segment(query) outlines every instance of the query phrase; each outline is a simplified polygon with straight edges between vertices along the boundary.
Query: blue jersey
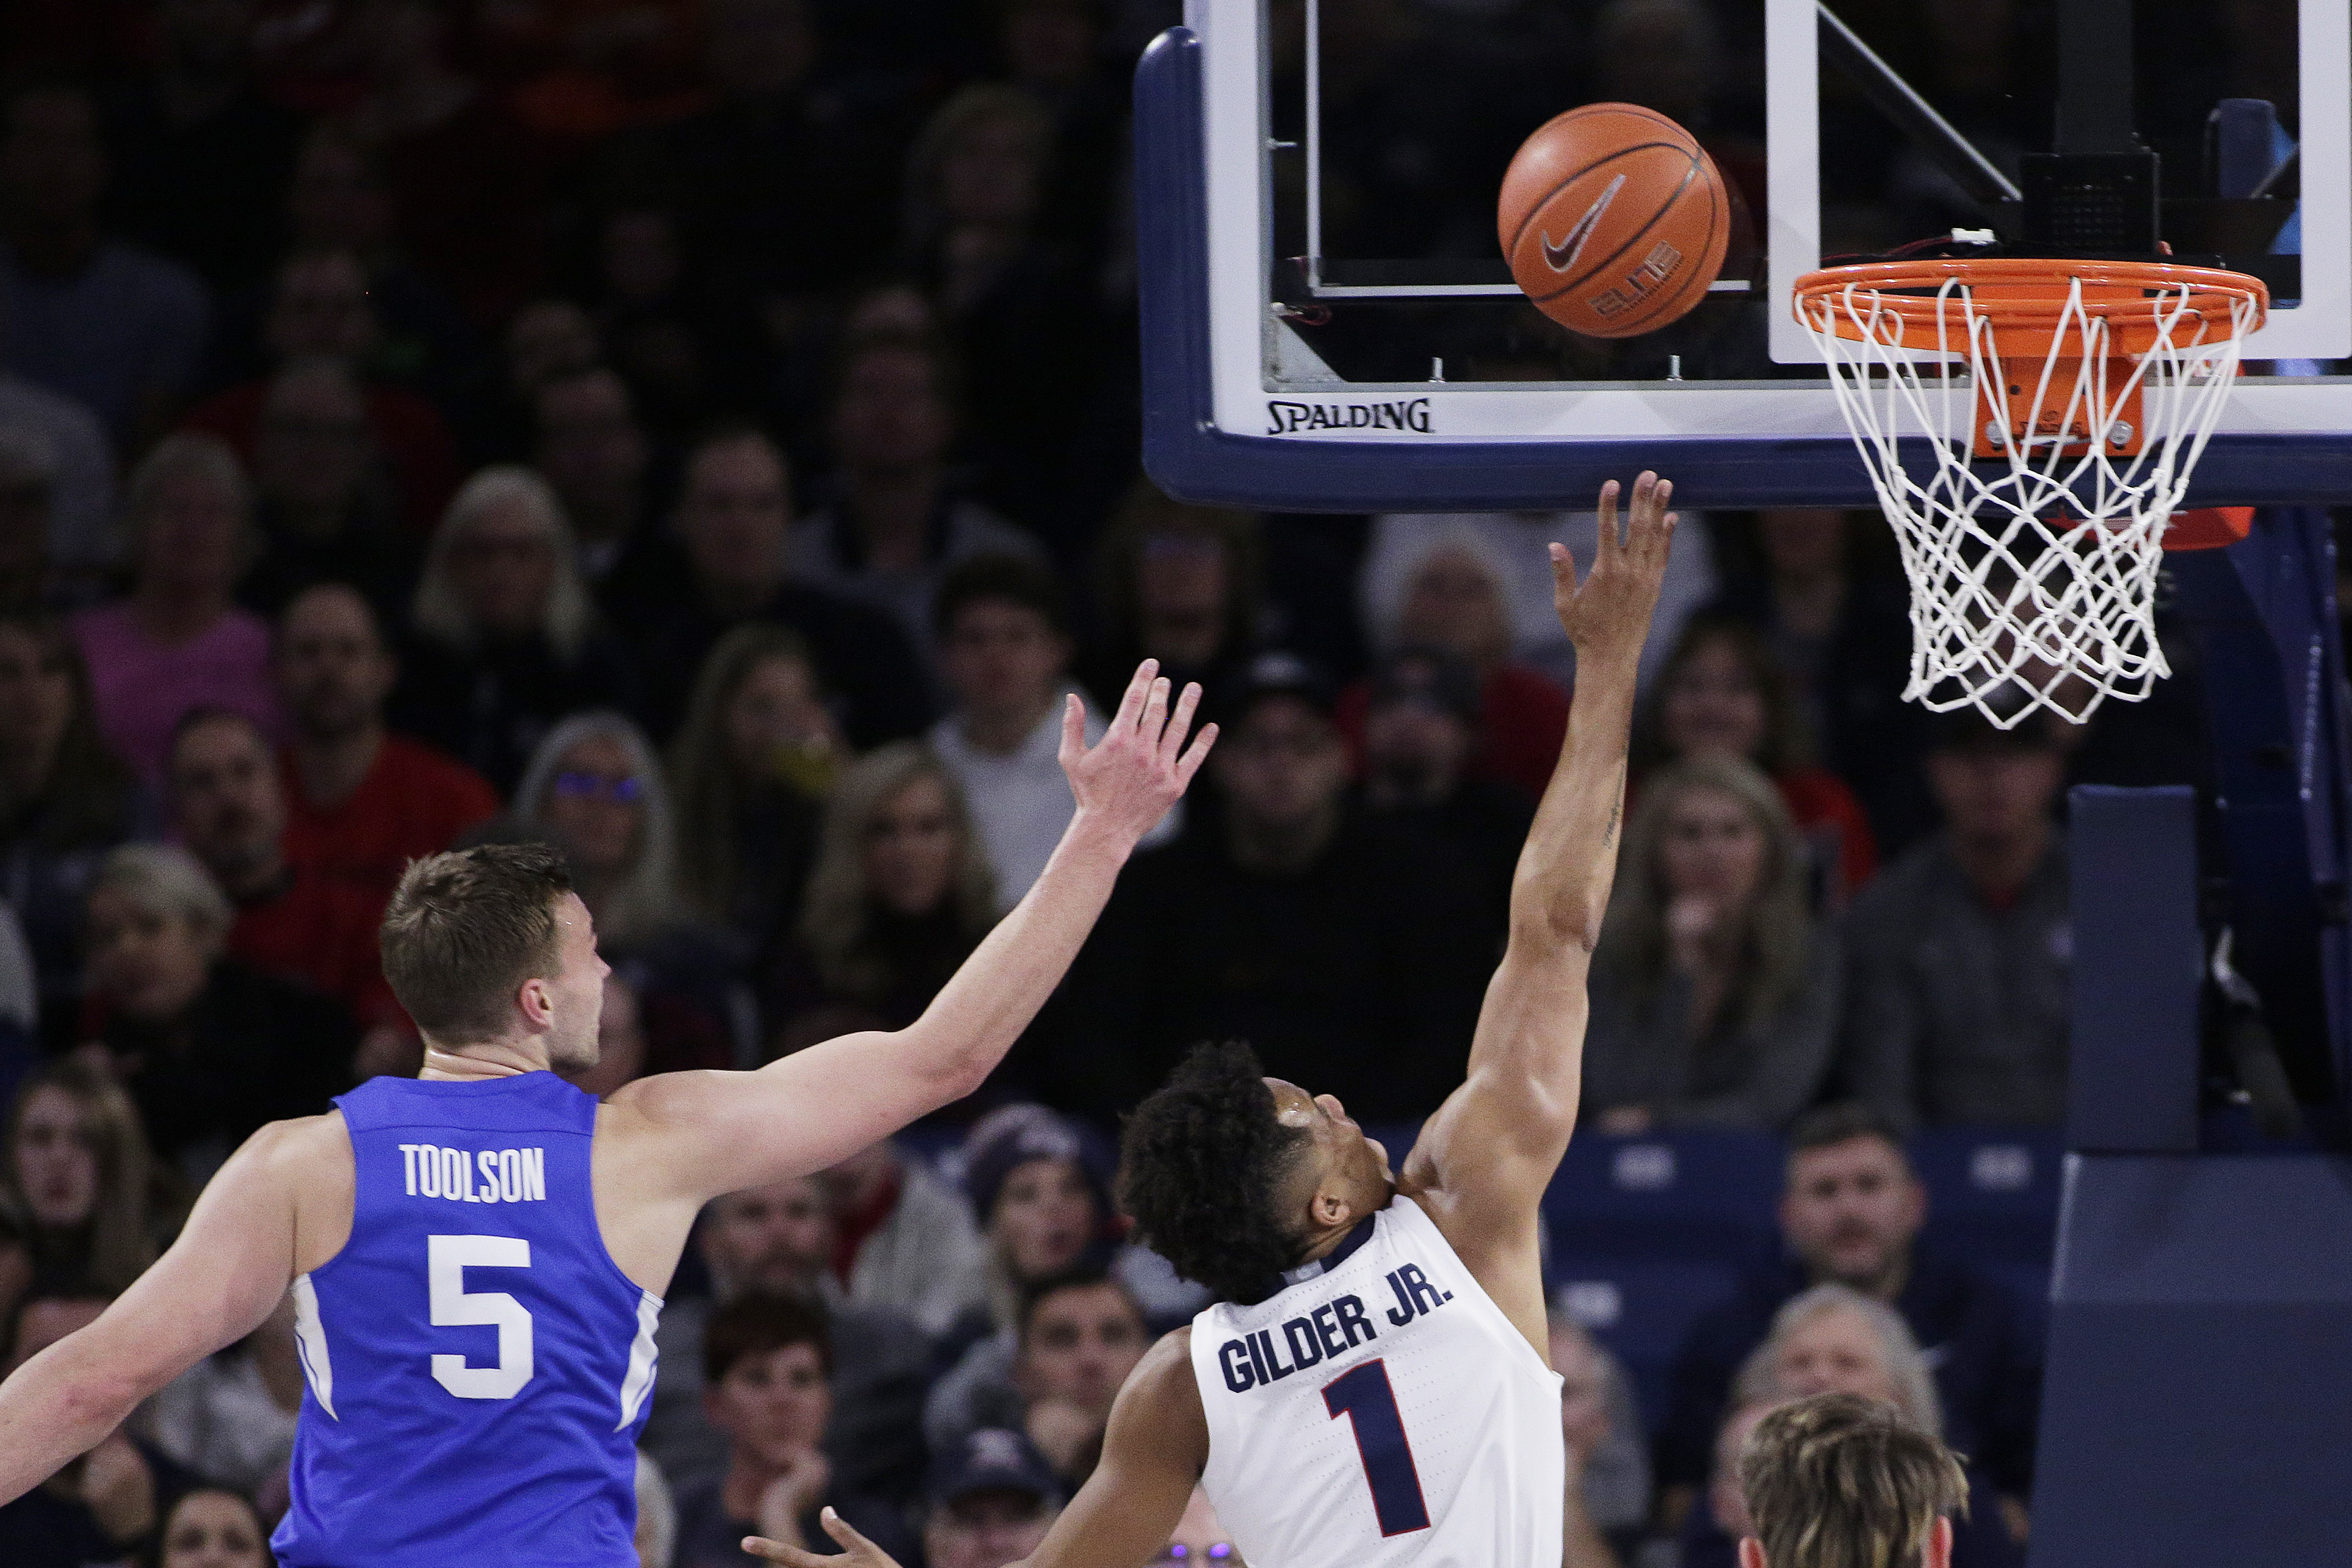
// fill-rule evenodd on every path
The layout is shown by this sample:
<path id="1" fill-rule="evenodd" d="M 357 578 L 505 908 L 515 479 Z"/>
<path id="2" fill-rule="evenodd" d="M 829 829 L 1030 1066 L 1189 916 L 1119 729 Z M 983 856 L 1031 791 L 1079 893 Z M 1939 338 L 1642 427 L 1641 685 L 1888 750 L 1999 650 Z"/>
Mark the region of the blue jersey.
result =
<path id="1" fill-rule="evenodd" d="M 291 1465 L 291 1507 L 271 1542 L 286 1568 L 394 1568 L 459 1562 L 572 1568 L 635 1568 L 635 1446 L 653 1387 L 658 1299 L 629 1281 L 606 1250 L 597 1221 L 590 1170 L 597 1101 L 549 1072 L 475 1082 L 377 1078 L 338 1099 L 352 1141 L 357 1176 L 351 1239 L 334 1260 L 296 1281 L 297 1339 L 308 1381 Z"/>

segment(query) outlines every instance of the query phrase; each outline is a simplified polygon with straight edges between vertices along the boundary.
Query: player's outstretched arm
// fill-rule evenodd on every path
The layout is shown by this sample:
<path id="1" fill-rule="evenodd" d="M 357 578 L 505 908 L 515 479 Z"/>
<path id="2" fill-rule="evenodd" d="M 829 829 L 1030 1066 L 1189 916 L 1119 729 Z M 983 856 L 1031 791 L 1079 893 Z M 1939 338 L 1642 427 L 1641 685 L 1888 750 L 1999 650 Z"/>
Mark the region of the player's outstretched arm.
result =
<path id="1" fill-rule="evenodd" d="M 285 1294 L 296 1270 L 299 1145 L 307 1124 L 283 1123 L 267 1126 L 246 1143 L 207 1185 L 174 1245 L 93 1322 L 34 1356 L 0 1385 L 0 1504 L 17 1498 L 106 1437 L 145 1399 L 200 1359 L 245 1337 L 265 1321 Z"/>
<path id="2" fill-rule="evenodd" d="M 1060 755 L 1077 808 L 1047 867 L 1020 903 L 992 930 L 914 1024 L 898 1031 L 849 1034 L 798 1051 L 752 1073 L 685 1072 L 643 1080 L 614 1096 L 614 1108 L 644 1120 L 652 1135 L 651 1155 L 670 1176 L 675 1196 L 699 1199 L 822 1168 L 978 1088 L 1048 998 L 1087 938 L 1135 845 L 1182 795 L 1216 737 L 1213 724 L 1185 746 L 1201 692 L 1192 685 L 1171 705 L 1171 685 L 1148 660 L 1139 669 L 1099 743 L 1085 746 L 1083 706 L 1075 695 L 1067 699 Z"/>
<path id="3" fill-rule="evenodd" d="M 1207 1462 L 1209 1438 L 1190 1356 L 1190 1329 L 1168 1333 L 1148 1353 L 1122 1388 L 1110 1416 L 1100 1458 L 1091 1476 L 1050 1529 L 1037 1551 L 1017 1568 L 1140 1568 L 1165 1550 Z M 826 1530 L 847 1550 L 842 1554 L 822 1555 L 760 1538 L 748 1538 L 742 1545 L 755 1556 L 794 1568 L 899 1568 L 893 1560 L 828 1509 L 824 1520 Z"/>
<path id="4" fill-rule="evenodd" d="M 1556 610 L 1576 649 L 1577 678 L 1566 740 L 1514 874 L 1507 952 L 1487 989 L 1473 1042 L 1466 1081 L 1433 1119 L 1415 1148 L 1405 1175 L 1431 1190 L 1450 1218 L 1445 1228 L 1457 1249 L 1486 1240 L 1515 1248 L 1532 1232 L 1536 1203 L 1566 1146 L 1578 1113 L 1589 960 L 1599 936 L 1613 878 L 1639 657 L 1660 591 L 1675 523 L 1670 484 L 1645 471 L 1633 487 L 1629 519 L 1620 538 L 1616 482 L 1602 486 L 1597 557 L 1580 585 L 1568 549 L 1552 545 Z"/>

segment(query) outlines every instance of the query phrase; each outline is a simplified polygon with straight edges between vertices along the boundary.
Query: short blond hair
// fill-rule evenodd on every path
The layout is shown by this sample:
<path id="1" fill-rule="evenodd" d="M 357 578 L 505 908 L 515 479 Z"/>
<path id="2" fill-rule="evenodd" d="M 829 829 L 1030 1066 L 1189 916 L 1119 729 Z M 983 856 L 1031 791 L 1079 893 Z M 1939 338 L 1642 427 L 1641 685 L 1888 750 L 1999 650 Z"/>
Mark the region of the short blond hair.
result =
<path id="1" fill-rule="evenodd" d="M 1967 1509 L 1968 1485 L 1959 1459 L 1937 1438 L 1884 1403 L 1847 1394 L 1824 1394 L 1782 1406 L 1764 1416 L 1746 1441 L 1739 1462 L 1739 1480 L 1754 1529 L 1769 1568 L 1917 1568 L 1937 1518 Z"/>

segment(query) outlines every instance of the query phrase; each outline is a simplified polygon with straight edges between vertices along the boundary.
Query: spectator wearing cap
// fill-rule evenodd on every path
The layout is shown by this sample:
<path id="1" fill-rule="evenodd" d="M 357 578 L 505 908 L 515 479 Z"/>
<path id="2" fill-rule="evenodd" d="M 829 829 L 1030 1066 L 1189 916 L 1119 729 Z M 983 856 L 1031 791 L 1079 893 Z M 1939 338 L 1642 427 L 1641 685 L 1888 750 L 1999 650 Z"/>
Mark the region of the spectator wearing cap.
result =
<path id="1" fill-rule="evenodd" d="M 1097 1265 L 1079 1265 L 1034 1281 L 1025 1291 L 1011 1343 L 992 1339 L 977 1345 L 933 1389 L 923 1416 L 925 1437 L 934 1452 L 951 1451 L 976 1429 L 1001 1426 L 1024 1431 L 1063 1481 L 1072 1488 L 1083 1483 L 1097 1460 L 1115 1396 L 1152 1341 L 1142 1308 L 1125 1287 Z"/>
<path id="2" fill-rule="evenodd" d="M 1208 1302 L 1201 1288 L 1177 1279 L 1167 1262 L 1144 1249 L 1119 1241 L 1121 1228 L 1102 1171 L 1091 1158 L 1076 1124 L 1038 1104 L 1002 1105 L 972 1125 L 966 1145 L 965 1186 L 986 1248 L 987 1318 L 1000 1332 L 1013 1329 L 1026 1295 L 1039 1281 L 1080 1266 L 1107 1267 L 1138 1300 L 1149 1319 L 1171 1323 L 1187 1320 Z"/>
<path id="3" fill-rule="evenodd" d="M 983 1427 L 971 1432 L 936 1458 L 926 1486 L 922 1542 L 927 1568 L 1010 1568 L 1034 1555 L 1060 1510 L 1063 1493 L 1052 1468 L 1022 1431 L 1001 1427 Z"/>
<path id="4" fill-rule="evenodd" d="M 929 733 L 930 746 L 959 780 L 993 873 L 1000 913 L 1018 903 L 1044 869 L 1076 807 L 1058 758 L 1064 707 L 1077 690 L 1066 679 L 1073 647 L 1059 585 L 1045 562 L 1026 556 L 986 555 L 971 558 L 947 574 L 934 608 L 940 665 L 953 706 Z M 1164 841 L 1178 830 L 1179 807 L 1140 841 L 1146 847 Z M 1097 743 L 1107 727 L 1104 716 L 1089 706 L 1084 721 L 1087 745 Z"/>
<path id="5" fill-rule="evenodd" d="M 327 582 L 297 594 L 278 620 L 272 654 L 273 674 L 290 717 L 291 741 L 280 758 L 289 815 L 288 856 L 360 883 L 385 903 L 409 861 L 449 848 L 458 834 L 497 814 L 498 796 L 478 774 L 427 745 L 389 732 L 383 708 L 398 669 L 369 601 L 350 586 Z"/>
<path id="6" fill-rule="evenodd" d="M 1467 776 L 1468 764 L 1479 744 L 1482 706 L 1476 672 L 1467 661 L 1441 648 L 1410 647 L 1381 659 L 1370 680 L 1363 728 L 1364 800 L 1367 809 L 1404 831 L 1424 836 L 1433 846 L 1475 876 L 1480 911 L 1491 920 L 1491 935 L 1499 950 L 1507 917 L 1509 886 L 1534 814 L 1528 797 L 1515 786 Z"/>
<path id="7" fill-rule="evenodd" d="M 1137 1101 L 1199 1040 L 1250 1040 L 1271 1071 L 1300 1082 L 1352 1083 L 1351 1110 L 1367 1120 L 1427 1115 L 1452 1087 L 1495 955 L 1482 933 L 1472 880 L 1418 840 L 1354 809 L 1329 683 L 1292 654 L 1263 653 L 1219 706 L 1223 735 L 1208 765 L 1223 810 L 1191 812 L 1185 834 L 1132 861 L 1050 1017 L 1040 1024 L 1037 1084 L 1057 1106 L 1107 1115 Z"/>
<path id="8" fill-rule="evenodd" d="M 816 1178 L 804 1176 L 722 1196 L 705 1207 L 691 1243 L 709 1279 L 709 1294 L 675 1288 L 656 1330 L 659 1370 L 642 1445 L 678 1487 L 718 1477 L 728 1466 L 729 1437 L 710 1418 L 705 1404 L 704 1352 L 715 1314 L 745 1296 L 788 1297 L 824 1307 L 832 1403 L 821 1446 L 837 1480 L 853 1492 L 901 1499 L 919 1487 L 924 1458 L 920 1436 L 921 1411 L 934 1361 L 931 1342 L 910 1319 L 887 1305 L 845 1301 L 832 1275 L 836 1232 L 827 1193 Z"/>
<path id="9" fill-rule="evenodd" d="M 2053 729 L 2034 717 L 2004 731 L 1970 708 L 1940 721 L 1926 762 L 1929 784 L 1944 820 L 1942 829 L 1892 864 L 1851 906 L 1846 924 L 1850 950 L 1842 1065 L 1853 1091 L 1900 1126 L 1964 1124 L 2053 1124 L 2063 1116 L 2067 1066 L 2071 936 L 2066 844 L 2052 813 L 2064 774 L 2064 758 Z"/>
<path id="10" fill-rule="evenodd" d="M 859 597 L 892 613 L 926 655 L 932 656 L 934 601 L 948 571 L 965 559 L 982 554 L 1042 555 L 1035 539 L 982 506 L 954 494 L 949 484 L 948 458 L 956 430 L 956 399 L 945 350 L 928 337 L 892 331 L 854 341 L 845 350 L 827 425 L 835 462 L 831 501 L 793 531 L 788 552 L 792 575 L 805 583 Z"/>
<path id="11" fill-rule="evenodd" d="M 165 769 L 171 822 L 177 836 L 205 866 L 236 909 L 226 948 L 232 956 L 267 973 L 300 980 L 341 1001 L 363 1028 L 406 1032 L 406 1019 L 383 977 L 377 937 L 384 904 L 362 885 L 289 859 L 284 850 L 288 816 L 283 783 L 268 740 L 248 718 L 226 709 L 199 708 L 184 716 L 175 733 Z"/>
<path id="12" fill-rule="evenodd" d="M 264 621 L 232 602 L 231 592 L 252 550 L 247 494 L 241 467 L 226 445 L 212 436 L 184 434 L 165 438 L 142 461 L 126 487 L 134 579 L 129 598 L 84 612 L 73 621 L 74 632 L 89 669 L 98 720 L 108 743 L 152 788 L 160 783 L 172 734 L 182 715 L 197 706 L 220 706 L 243 714 L 274 737 L 283 728 L 279 703 L 268 679 L 268 632 Z"/>
<path id="13" fill-rule="evenodd" d="M 834 1360 L 827 1312 L 822 1304 L 803 1297 L 755 1291 L 737 1296 L 712 1313 L 702 1338 L 703 1409 L 708 1421 L 729 1440 L 724 1470 L 677 1485 L 676 1568 L 731 1568 L 744 1560 L 739 1542 L 754 1533 L 805 1551 L 829 1542 L 818 1518 L 828 1508 L 896 1557 L 912 1546 L 897 1509 L 841 1482 L 821 1446 L 834 1409 Z"/>
<path id="14" fill-rule="evenodd" d="M 5 254 L 0 254 L 0 319 L 6 322 L 5 356 L 7 369 L 86 407 L 104 423 L 115 443 L 135 449 L 157 433 L 193 382 L 207 330 L 210 308 L 203 284 L 184 266 L 106 235 L 99 211 L 110 174 L 93 100 L 86 89 L 58 81 L 20 86 L 0 101 L 0 211 L 5 213 Z"/>
<path id="15" fill-rule="evenodd" d="M 1658 1479 L 1676 1516 L 1705 1482 L 1716 1436 L 1739 1398 L 1735 1386 L 1741 1366 L 1768 1337 L 1783 1305 L 1821 1285 L 1840 1286 L 1894 1310 L 1926 1353 L 1946 1432 L 2002 1495 L 2022 1500 L 2030 1493 L 2042 1355 L 2041 1344 L 2011 1291 L 1996 1278 L 1920 1240 L 1928 1196 L 1913 1171 L 1895 1126 L 1864 1106 L 1850 1103 L 1817 1109 L 1791 1128 L 1785 1189 L 1780 1203 L 1780 1257 L 1748 1272 L 1728 1298 L 1693 1322 L 1675 1361 L 1671 1403 L 1654 1442 Z"/>

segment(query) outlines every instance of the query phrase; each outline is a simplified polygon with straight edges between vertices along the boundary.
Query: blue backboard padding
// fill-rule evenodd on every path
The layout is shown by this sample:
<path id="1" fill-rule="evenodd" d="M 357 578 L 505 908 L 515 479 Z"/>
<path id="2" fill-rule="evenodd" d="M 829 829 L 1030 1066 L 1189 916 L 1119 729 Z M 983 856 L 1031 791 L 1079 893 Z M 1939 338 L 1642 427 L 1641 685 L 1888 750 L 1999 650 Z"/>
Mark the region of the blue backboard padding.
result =
<path id="1" fill-rule="evenodd" d="M 2084 785 L 2071 792 L 2069 854 L 2072 883 L 2073 978 L 2067 1146 L 2086 1151 L 2187 1152 L 2196 1148 L 2201 936 L 2197 924 L 2196 793 L 2186 786 L 2133 789 Z"/>
<path id="2" fill-rule="evenodd" d="M 1424 444 L 1292 441 L 1219 430 L 1214 423 L 1209 342 L 1206 193 L 1200 47 L 1190 28 L 1167 31 L 1145 51 L 1136 72 L 1135 149 L 1145 469 L 1165 493 L 1192 503 L 1304 512 L 1442 511 L 1578 506 L 1607 478 L 1628 480 L 1644 465 L 1669 470 L 1682 503 L 1696 507 L 1875 504 L 1875 497 L 1853 442 L 1844 436 L 1700 438 Z M 2194 476 L 2187 505 L 2335 503 L 2352 493 L 2352 440 L 2341 434 L 2220 435 L 2207 450 Z M 1913 470 L 1924 479 L 1933 469 L 1922 441 Z"/>
<path id="3" fill-rule="evenodd" d="M 2301 1565 L 2343 1562 L 2352 1531 L 2352 1161 L 2328 1156 L 2084 1155 L 2071 1159 L 2048 1356 L 2033 1511 L 2032 1568 L 2210 1568 L 2210 1564 Z"/>

